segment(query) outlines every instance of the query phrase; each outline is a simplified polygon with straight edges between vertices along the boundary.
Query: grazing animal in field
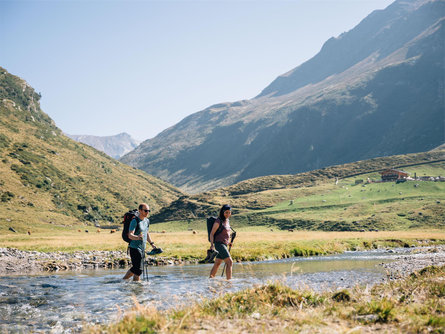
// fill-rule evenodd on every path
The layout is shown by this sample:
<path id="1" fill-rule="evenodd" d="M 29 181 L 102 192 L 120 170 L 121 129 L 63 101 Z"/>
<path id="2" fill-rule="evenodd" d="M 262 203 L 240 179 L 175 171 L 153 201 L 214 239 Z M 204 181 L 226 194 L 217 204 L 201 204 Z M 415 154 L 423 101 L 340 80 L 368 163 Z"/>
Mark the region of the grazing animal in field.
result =
<path id="1" fill-rule="evenodd" d="M 97 233 L 100 233 L 102 231 L 99 229 L 97 229 Z"/>
<path id="2" fill-rule="evenodd" d="M 84 231 L 87 233 L 89 233 L 89 231 L 87 230 Z"/>
<path id="3" fill-rule="evenodd" d="M 164 230 L 160 233 L 166 233 L 166 231 Z"/>
<path id="4" fill-rule="evenodd" d="M 197 233 L 194 229 L 192 232 L 193 234 L 197 234 Z"/>
<path id="5" fill-rule="evenodd" d="M 288 229 L 289 232 L 294 232 L 294 229 Z"/>
<path id="6" fill-rule="evenodd" d="M 79 232 L 81 232 L 80 228 L 78 231 Z"/>
<path id="7" fill-rule="evenodd" d="M 110 233 L 115 233 L 116 231 L 117 230 L 114 229 L 110 230 Z"/>
<path id="8" fill-rule="evenodd" d="M 31 232 L 29 230 L 27 231 L 28 235 L 31 235 Z"/>

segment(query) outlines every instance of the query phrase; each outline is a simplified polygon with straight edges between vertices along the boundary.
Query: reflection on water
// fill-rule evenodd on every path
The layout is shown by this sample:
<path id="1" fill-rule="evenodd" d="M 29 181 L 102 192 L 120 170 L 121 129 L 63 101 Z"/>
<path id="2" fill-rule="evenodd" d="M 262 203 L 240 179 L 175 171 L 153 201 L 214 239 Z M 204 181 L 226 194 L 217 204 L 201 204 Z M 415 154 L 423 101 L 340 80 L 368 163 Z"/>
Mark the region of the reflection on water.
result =
<path id="1" fill-rule="evenodd" d="M 304 288 L 308 287 L 317 290 L 347 288 L 356 285 L 374 284 L 383 280 L 385 275 L 377 264 L 390 261 L 397 253 L 388 254 L 380 252 L 351 252 L 340 255 L 321 257 L 299 258 L 251 263 L 236 263 L 233 269 L 234 279 L 229 282 L 220 277 L 210 280 L 208 275 L 212 265 L 195 265 L 156 267 L 149 267 L 148 281 L 136 282 L 121 281 L 126 270 L 96 270 L 45 275 L 0 277 L 0 332 L 39 332 L 71 333 L 79 332 L 86 323 L 104 323 L 116 320 L 122 315 L 121 311 L 131 307 L 136 301 L 144 305 L 149 305 L 162 309 L 184 305 L 192 300 L 215 297 L 222 288 L 226 291 L 234 291 L 275 280 L 280 280 L 292 287 Z"/>

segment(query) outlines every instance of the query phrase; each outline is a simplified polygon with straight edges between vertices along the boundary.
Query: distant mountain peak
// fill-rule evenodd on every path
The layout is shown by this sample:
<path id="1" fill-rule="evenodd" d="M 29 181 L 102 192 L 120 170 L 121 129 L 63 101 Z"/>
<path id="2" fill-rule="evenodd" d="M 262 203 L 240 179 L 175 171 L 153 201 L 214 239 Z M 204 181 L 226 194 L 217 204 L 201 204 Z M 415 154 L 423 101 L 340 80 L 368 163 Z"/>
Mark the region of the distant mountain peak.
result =
<path id="1" fill-rule="evenodd" d="M 139 141 L 135 140 L 126 132 L 123 132 L 116 135 L 106 136 L 82 135 L 75 135 L 65 134 L 70 138 L 88 145 L 93 147 L 98 150 L 103 152 L 112 157 L 118 159 L 127 153 L 133 150 L 139 145 Z"/>

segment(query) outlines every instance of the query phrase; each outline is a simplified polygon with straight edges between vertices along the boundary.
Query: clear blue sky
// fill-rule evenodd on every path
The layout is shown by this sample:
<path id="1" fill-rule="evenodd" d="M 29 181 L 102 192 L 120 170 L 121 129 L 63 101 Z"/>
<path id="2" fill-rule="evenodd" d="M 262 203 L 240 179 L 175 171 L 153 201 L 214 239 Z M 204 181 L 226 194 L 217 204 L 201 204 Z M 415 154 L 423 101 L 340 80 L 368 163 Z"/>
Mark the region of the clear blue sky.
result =
<path id="1" fill-rule="evenodd" d="M 125 131 L 140 141 L 150 138 L 189 115 L 216 103 L 253 98 L 279 75 L 289 71 L 315 55 L 326 40 L 351 29 L 374 10 L 386 8 L 393 0 L 373 0 L 219 1 L 86 1 L 38 1 L 0 0 L 0 66 L 24 79 L 42 94 L 41 107 L 63 131 L 70 134 L 113 135 Z"/>

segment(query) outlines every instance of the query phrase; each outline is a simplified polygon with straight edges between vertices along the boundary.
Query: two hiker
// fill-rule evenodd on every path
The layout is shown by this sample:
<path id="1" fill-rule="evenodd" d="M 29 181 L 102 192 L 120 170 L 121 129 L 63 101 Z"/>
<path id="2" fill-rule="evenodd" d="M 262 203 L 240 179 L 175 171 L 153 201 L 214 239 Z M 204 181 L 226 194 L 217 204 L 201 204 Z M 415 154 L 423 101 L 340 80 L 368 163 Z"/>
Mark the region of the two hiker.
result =
<path id="1" fill-rule="evenodd" d="M 123 237 L 129 244 L 129 249 L 132 265 L 123 278 L 128 279 L 132 277 L 134 281 L 140 281 L 140 276 L 143 272 L 145 257 L 145 246 L 147 242 L 152 246 L 153 250 L 159 250 L 151 239 L 148 231 L 149 227 L 149 222 L 148 217 L 150 210 L 148 204 L 143 203 L 139 205 L 137 213 L 128 212 L 126 215 L 134 216 L 129 225 L 128 232 L 124 226 Z M 226 274 L 227 279 L 231 279 L 232 275 L 232 268 L 233 262 L 229 252 L 235 235 L 230 226 L 229 219 L 232 213 L 230 205 L 225 204 L 221 209 L 218 218 L 214 221 L 213 226 L 209 235 L 210 247 L 210 251 L 217 253 L 215 261 L 210 273 L 210 278 L 214 277 L 220 265 L 225 262 Z"/>
<path id="2" fill-rule="evenodd" d="M 151 245 L 153 249 L 157 249 L 153 241 L 152 241 L 148 232 L 149 224 L 148 216 L 150 211 L 148 204 L 143 203 L 138 206 L 138 214 L 131 221 L 128 232 L 128 238 L 130 239 L 129 248 L 132 266 L 122 279 L 128 279 L 132 277 L 134 281 L 139 281 L 142 272 L 145 251 L 145 246 L 147 242 Z"/>

